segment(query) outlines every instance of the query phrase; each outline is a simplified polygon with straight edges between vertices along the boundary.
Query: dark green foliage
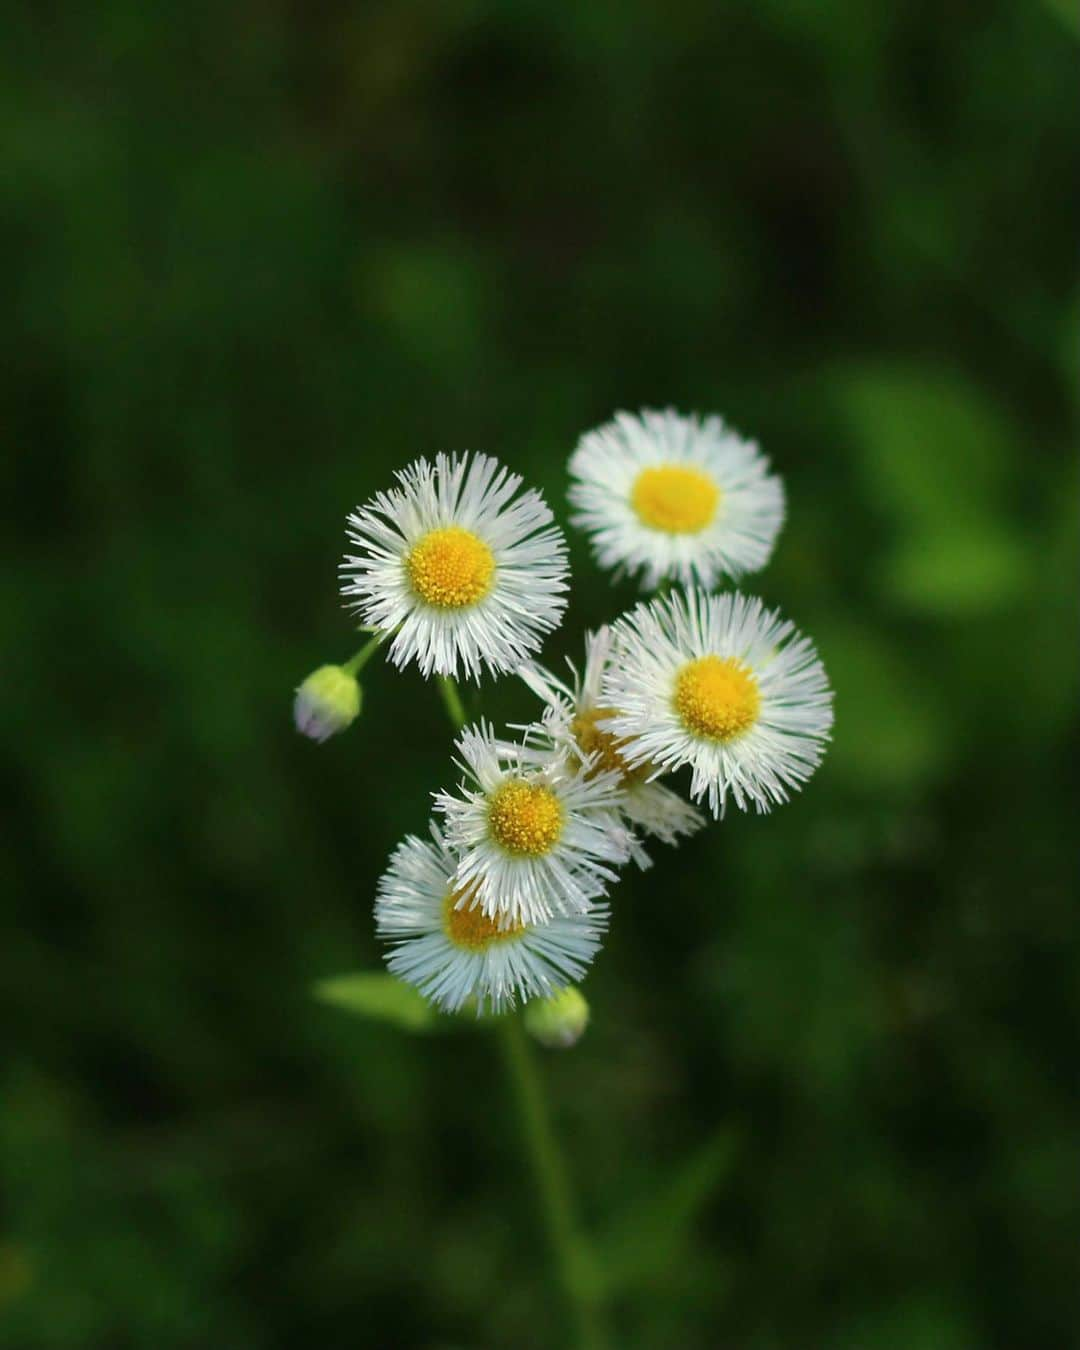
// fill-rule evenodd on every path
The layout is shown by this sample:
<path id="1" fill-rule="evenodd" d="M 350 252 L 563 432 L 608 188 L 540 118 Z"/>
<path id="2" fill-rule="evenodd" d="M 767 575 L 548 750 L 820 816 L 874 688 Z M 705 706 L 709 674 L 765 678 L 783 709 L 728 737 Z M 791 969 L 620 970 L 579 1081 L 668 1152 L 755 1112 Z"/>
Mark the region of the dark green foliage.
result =
<path id="1" fill-rule="evenodd" d="M 815 637 L 837 688 L 837 738 L 821 772 L 797 802 L 765 820 L 738 815 L 619 888 L 612 937 L 587 985 L 594 1021 L 578 1049 L 543 1066 L 617 1300 L 618 1345 L 636 1350 L 1053 1350 L 1073 1344 L 1078 1229 L 1075 520 L 1076 272 L 1080 179 L 1077 27 L 1065 3 L 555 5 L 434 3 L 186 5 L 109 0 L 8 14 L 0 75 L 0 229 L 9 278 L 3 321 L 5 740 L 4 1098 L 0 1119 L 0 1343 L 16 1350 L 285 1350 L 285 1346 L 561 1349 L 564 1341 L 496 1056 L 482 1034 L 413 1037 L 310 998 L 313 981 L 378 964 L 369 906 L 384 859 L 448 776 L 449 731 L 434 687 L 373 662 L 361 721 L 321 748 L 292 733 L 289 691 L 310 671 L 358 646 L 335 593 L 344 513 L 417 453 L 464 447 L 493 451 L 563 504 L 565 458 L 577 434 L 625 405 L 717 410 L 761 441 L 788 482 L 791 512 L 775 561 L 752 585 Z M 573 612 L 546 654 L 554 661 L 635 594 L 608 586 L 575 538 Z M 533 704 L 508 680 L 483 690 L 487 714 L 519 721 Z"/>

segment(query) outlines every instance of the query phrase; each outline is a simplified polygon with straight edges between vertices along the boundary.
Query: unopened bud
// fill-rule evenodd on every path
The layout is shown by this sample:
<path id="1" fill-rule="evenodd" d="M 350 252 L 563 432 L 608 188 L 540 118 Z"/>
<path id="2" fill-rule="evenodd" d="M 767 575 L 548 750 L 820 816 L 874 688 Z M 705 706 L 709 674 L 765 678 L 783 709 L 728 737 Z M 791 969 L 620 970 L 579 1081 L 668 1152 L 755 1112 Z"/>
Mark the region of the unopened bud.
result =
<path id="1" fill-rule="evenodd" d="M 531 1001 L 524 1010 L 524 1023 L 527 1031 L 545 1047 L 564 1049 L 573 1046 L 580 1038 L 588 1024 L 590 1012 L 586 999 L 576 986 L 569 986 L 551 998 Z"/>
<path id="2" fill-rule="evenodd" d="M 297 689 L 294 704 L 294 719 L 297 731 L 319 743 L 349 727 L 360 712 L 362 697 L 360 685 L 354 676 L 339 665 L 324 665 L 309 675 Z"/>

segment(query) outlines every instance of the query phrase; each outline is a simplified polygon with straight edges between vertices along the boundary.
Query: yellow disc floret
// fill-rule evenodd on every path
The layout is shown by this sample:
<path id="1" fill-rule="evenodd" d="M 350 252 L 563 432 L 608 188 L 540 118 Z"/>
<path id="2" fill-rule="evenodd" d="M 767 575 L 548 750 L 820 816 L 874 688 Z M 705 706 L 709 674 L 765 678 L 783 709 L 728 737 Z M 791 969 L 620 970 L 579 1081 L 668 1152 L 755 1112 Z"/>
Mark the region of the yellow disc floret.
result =
<path id="1" fill-rule="evenodd" d="M 489 545 L 472 532 L 456 525 L 431 531 L 422 537 L 407 555 L 405 566 L 413 590 L 426 604 L 445 609 L 458 609 L 474 604 L 488 594 L 493 582 L 496 564 Z"/>
<path id="2" fill-rule="evenodd" d="M 619 738 L 604 725 L 607 719 L 615 715 L 617 710 L 607 707 L 598 706 L 578 711 L 571 723 L 571 732 L 583 755 L 593 757 L 593 764 L 585 777 L 592 778 L 601 773 L 616 771 L 622 775 L 622 785 L 628 785 L 644 778 L 650 770 L 648 765 L 631 766 L 621 752 L 629 743 L 629 738 Z"/>
<path id="3" fill-rule="evenodd" d="M 653 529 L 672 534 L 695 534 L 706 528 L 714 519 L 720 502 L 721 491 L 711 478 L 698 468 L 683 464 L 665 464 L 645 468 L 637 476 L 631 494 L 631 503 L 640 520 Z"/>
<path id="4" fill-rule="evenodd" d="M 488 807 L 488 823 L 491 836 L 502 849 L 513 856 L 536 858 L 546 855 L 557 843 L 562 833 L 564 822 L 563 808 L 557 796 L 546 786 L 515 778 L 503 784 L 491 795 Z"/>
<path id="5" fill-rule="evenodd" d="M 737 658 L 708 655 L 685 664 L 676 677 L 673 701 L 674 708 L 685 728 L 700 737 L 721 742 L 733 740 L 747 731 L 757 720 L 761 704 L 760 690 L 755 674 Z"/>
<path id="6" fill-rule="evenodd" d="M 442 918 L 444 932 L 451 943 L 460 948 L 475 952 L 481 952 L 494 944 L 518 937 L 525 931 L 525 924 L 511 923 L 504 927 L 499 927 L 498 919 L 484 914 L 480 908 L 475 906 L 475 885 L 448 893 L 444 899 Z"/>

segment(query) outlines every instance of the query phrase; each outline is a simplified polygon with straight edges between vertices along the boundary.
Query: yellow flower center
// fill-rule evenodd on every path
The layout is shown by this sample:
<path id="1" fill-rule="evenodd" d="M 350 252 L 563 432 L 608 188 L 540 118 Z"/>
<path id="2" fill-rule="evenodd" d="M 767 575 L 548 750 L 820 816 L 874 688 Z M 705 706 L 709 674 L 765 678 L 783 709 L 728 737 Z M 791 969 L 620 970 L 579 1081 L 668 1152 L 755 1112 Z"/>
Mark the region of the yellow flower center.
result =
<path id="1" fill-rule="evenodd" d="M 488 808 L 488 820 L 491 837 L 507 852 L 518 857 L 540 857 L 550 852 L 561 836 L 564 822 L 562 806 L 555 794 L 548 787 L 519 780 L 511 780 L 498 788 L 491 797 Z"/>
<path id="2" fill-rule="evenodd" d="M 408 554 L 405 565 L 414 592 L 428 604 L 439 608 L 456 609 L 474 604 L 488 594 L 493 582 L 496 565 L 494 557 L 488 545 L 474 533 L 457 525 L 431 531 L 420 539 Z"/>
<path id="3" fill-rule="evenodd" d="M 722 742 L 730 741 L 743 734 L 754 724 L 760 711 L 761 697 L 757 679 L 748 667 L 737 659 L 707 655 L 685 665 L 677 674 L 673 700 L 674 708 L 686 729 L 701 737 Z"/>
<path id="4" fill-rule="evenodd" d="M 685 464 L 664 464 L 643 469 L 636 478 L 631 495 L 631 503 L 640 520 L 653 529 L 672 534 L 695 534 L 706 528 L 714 519 L 722 494 L 716 484 L 701 470 Z"/>
<path id="5" fill-rule="evenodd" d="M 512 923 L 505 927 L 499 927 L 497 920 L 484 914 L 478 906 L 468 904 L 469 898 L 475 896 L 474 885 L 447 894 L 443 901 L 442 921 L 444 933 L 452 944 L 465 950 L 480 952 L 497 943 L 518 937 L 525 931 L 525 924 Z M 460 908 L 456 907 L 463 898 L 467 903 Z"/>
<path id="6" fill-rule="evenodd" d="M 617 738 L 604 724 L 607 719 L 615 715 L 617 710 L 608 707 L 598 706 L 579 712 L 571 721 L 571 732 L 583 755 L 594 756 L 594 764 L 585 777 L 592 778 L 602 773 L 616 771 L 622 775 L 621 784 L 626 785 L 643 780 L 649 771 L 649 764 L 630 766 L 620 751 L 629 743 L 631 738 Z"/>

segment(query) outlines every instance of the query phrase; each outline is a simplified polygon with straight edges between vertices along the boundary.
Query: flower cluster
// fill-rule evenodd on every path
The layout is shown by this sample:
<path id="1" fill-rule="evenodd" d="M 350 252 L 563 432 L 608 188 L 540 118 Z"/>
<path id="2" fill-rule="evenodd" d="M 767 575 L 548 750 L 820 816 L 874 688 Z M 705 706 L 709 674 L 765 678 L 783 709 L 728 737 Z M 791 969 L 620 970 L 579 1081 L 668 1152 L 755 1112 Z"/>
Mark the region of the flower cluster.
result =
<path id="1" fill-rule="evenodd" d="M 585 638 L 584 662 L 563 679 L 535 661 L 543 639 L 562 622 L 569 582 L 565 540 L 542 496 L 486 455 L 438 456 L 400 471 L 397 484 L 348 517 L 352 554 L 343 563 L 343 591 L 376 644 L 388 639 L 391 662 L 443 678 L 514 673 L 540 701 L 536 718 L 501 736 L 485 721 L 461 729 L 456 745 L 457 787 L 437 793 L 426 837 L 408 836 L 395 851 L 376 890 L 376 931 L 389 945 L 388 968 L 443 1009 L 500 1013 L 520 1000 L 553 999 L 581 978 L 600 946 L 609 920 L 608 894 L 625 864 L 649 867 L 648 840 L 672 845 L 695 832 L 729 805 L 766 812 L 806 781 L 820 761 L 832 724 L 832 694 L 814 647 L 791 623 L 753 597 L 714 588 L 766 564 L 784 518 L 784 488 L 758 449 L 711 416 L 703 420 L 668 412 L 624 415 L 582 438 L 570 459 L 572 520 L 589 534 L 598 562 L 659 593 Z M 323 711 L 309 680 L 297 696 L 298 727 L 320 739 L 348 724 L 353 708 Z M 552 1043 L 570 1043 L 585 1025 L 578 1009 L 573 1034 L 547 1027 Z M 670 781 L 682 769 L 689 769 L 689 801 Z M 350 681 L 367 656 L 367 649 L 344 668 Z"/>

